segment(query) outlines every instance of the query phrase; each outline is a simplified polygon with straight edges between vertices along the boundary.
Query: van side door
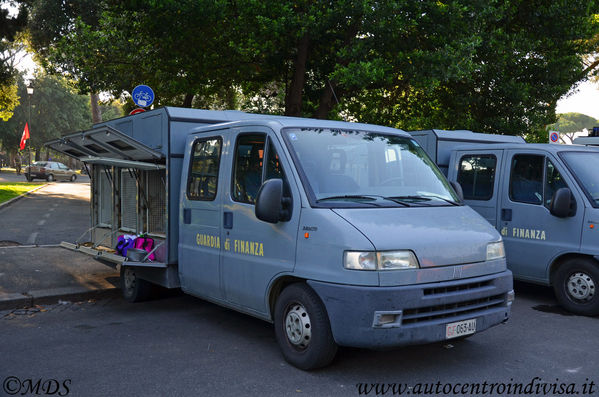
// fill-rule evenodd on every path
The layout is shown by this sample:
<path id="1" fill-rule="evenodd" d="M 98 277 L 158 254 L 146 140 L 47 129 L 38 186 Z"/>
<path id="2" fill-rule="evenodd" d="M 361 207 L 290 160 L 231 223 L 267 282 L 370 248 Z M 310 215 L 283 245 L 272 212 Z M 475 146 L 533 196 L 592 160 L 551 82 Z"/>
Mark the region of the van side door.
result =
<path id="1" fill-rule="evenodd" d="M 225 299 L 228 303 L 261 316 L 267 316 L 269 312 L 267 292 L 269 284 L 277 274 L 294 271 L 300 210 L 300 199 L 296 184 L 290 180 L 291 163 L 282 155 L 283 149 L 276 135 L 268 127 L 242 127 L 236 134 L 232 135 L 228 146 L 232 152 L 231 163 L 230 181 L 225 188 L 228 192 L 223 196 L 224 246 L 222 272 Z M 289 219 L 273 224 L 258 220 L 255 215 L 255 202 L 258 191 L 264 180 L 279 178 L 283 180 L 284 188 L 283 196 L 291 200 L 291 215 Z"/>
<path id="2" fill-rule="evenodd" d="M 503 150 L 478 150 L 474 151 L 455 151 L 452 155 L 448 177 L 452 181 L 457 181 L 461 186 L 463 191 L 465 203 L 475 210 L 482 216 L 492 225 L 497 228 L 497 209 L 501 175 L 501 163 L 503 156 Z"/>
<path id="3" fill-rule="evenodd" d="M 223 185 L 226 185 L 225 171 L 223 167 L 225 154 L 224 135 L 207 134 L 188 136 L 182 173 L 180 203 L 181 202 L 179 225 L 179 272 L 181 287 L 184 291 L 197 296 L 218 299 L 222 298 L 220 274 L 220 263 L 222 239 L 222 197 Z"/>
<path id="4" fill-rule="evenodd" d="M 574 182 L 560 160 L 549 153 L 539 150 L 514 149 L 507 151 L 503 169 L 501 200 L 498 212 L 501 233 L 505 243 L 507 263 L 516 278 L 543 283 L 549 283 L 548 267 L 555 257 L 566 252 L 579 252 L 581 242 L 581 227 L 584 210 L 584 204 Z M 549 207 L 554 192 L 563 187 L 568 187 L 572 191 L 577 208 L 574 216 L 560 218 L 550 214 Z"/>

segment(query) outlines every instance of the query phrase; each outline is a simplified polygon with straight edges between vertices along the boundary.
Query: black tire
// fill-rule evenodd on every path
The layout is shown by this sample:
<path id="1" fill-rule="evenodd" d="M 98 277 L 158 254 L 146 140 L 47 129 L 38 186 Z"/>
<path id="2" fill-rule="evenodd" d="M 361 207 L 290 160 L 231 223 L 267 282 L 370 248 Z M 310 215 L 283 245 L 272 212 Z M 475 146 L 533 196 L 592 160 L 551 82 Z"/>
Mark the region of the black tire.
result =
<path id="1" fill-rule="evenodd" d="M 34 178 L 32 178 L 30 174 L 26 174 L 25 176 L 27 181 L 30 182 L 34 180 Z"/>
<path id="2" fill-rule="evenodd" d="M 55 178 L 53 174 L 49 174 L 46 179 L 49 182 L 51 182 L 55 180 Z"/>
<path id="3" fill-rule="evenodd" d="M 275 306 L 274 319 L 275 335 L 285 360 L 296 367 L 305 370 L 310 370 L 326 366 L 331 363 L 337 353 L 337 345 L 333 338 L 327 312 L 318 295 L 307 285 L 303 283 L 296 283 L 285 288 L 278 298 Z"/>
<path id="4" fill-rule="evenodd" d="M 74 174 L 70 177 L 70 181 L 72 182 L 76 182 L 75 181 L 77 178 L 76 174 Z"/>
<path id="5" fill-rule="evenodd" d="M 130 302 L 140 302 L 149 299 L 152 293 L 152 284 L 145 280 L 138 278 L 134 268 L 121 265 L 120 278 L 120 283 L 123 296 L 124 299 Z"/>
<path id="6" fill-rule="evenodd" d="M 561 306 L 567 310 L 574 313 L 587 316 L 594 316 L 599 314 L 599 266 L 596 261 L 586 258 L 573 258 L 562 263 L 555 273 L 552 282 L 556 297 Z"/>

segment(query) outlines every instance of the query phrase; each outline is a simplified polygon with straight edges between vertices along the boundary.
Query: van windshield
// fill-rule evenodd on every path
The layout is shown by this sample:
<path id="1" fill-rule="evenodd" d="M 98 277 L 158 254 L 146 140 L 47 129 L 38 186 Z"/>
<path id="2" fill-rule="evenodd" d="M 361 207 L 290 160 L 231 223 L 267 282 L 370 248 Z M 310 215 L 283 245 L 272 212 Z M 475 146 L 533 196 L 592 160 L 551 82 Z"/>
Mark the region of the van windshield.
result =
<path id="1" fill-rule="evenodd" d="M 560 153 L 566 163 L 582 186 L 587 196 L 594 207 L 599 207 L 599 174 L 597 171 L 599 168 L 599 152 L 577 152 L 569 151 Z"/>
<path id="2" fill-rule="evenodd" d="M 410 138 L 397 135 L 363 131 L 307 128 L 284 129 L 283 134 L 294 155 L 294 160 L 303 172 L 302 181 L 309 186 L 309 194 L 316 204 L 329 207 L 362 206 L 436 206 L 459 205 L 459 200 L 442 174 L 416 142 Z"/>

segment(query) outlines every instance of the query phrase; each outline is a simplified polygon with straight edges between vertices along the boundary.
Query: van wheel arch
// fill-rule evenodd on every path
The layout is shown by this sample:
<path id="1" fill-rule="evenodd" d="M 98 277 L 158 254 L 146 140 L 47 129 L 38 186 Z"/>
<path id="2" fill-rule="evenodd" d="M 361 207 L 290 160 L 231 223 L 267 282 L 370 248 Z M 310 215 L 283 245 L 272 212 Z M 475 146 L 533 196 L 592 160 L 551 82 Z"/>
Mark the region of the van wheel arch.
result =
<path id="1" fill-rule="evenodd" d="M 599 314 L 599 263 L 595 258 L 585 255 L 568 255 L 553 266 L 551 270 L 551 284 L 554 290 L 555 295 L 560 305 L 568 311 L 581 315 L 594 316 Z"/>
<path id="2" fill-rule="evenodd" d="M 562 264 L 570 260 L 575 259 L 591 260 L 596 262 L 599 267 L 599 263 L 592 255 L 586 255 L 578 253 L 568 253 L 560 256 L 555 259 L 551 264 L 549 268 L 549 286 L 553 287 L 554 283 L 555 275 Z"/>
<path id="3" fill-rule="evenodd" d="M 274 313 L 276 302 L 280 294 L 284 288 L 291 284 L 301 282 L 305 282 L 305 279 L 300 278 L 293 276 L 283 276 L 274 281 L 271 286 L 269 293 L 269 299 L 268 301 L 270 313 L 269 313 L 271 321 L 274 320 Z"/>

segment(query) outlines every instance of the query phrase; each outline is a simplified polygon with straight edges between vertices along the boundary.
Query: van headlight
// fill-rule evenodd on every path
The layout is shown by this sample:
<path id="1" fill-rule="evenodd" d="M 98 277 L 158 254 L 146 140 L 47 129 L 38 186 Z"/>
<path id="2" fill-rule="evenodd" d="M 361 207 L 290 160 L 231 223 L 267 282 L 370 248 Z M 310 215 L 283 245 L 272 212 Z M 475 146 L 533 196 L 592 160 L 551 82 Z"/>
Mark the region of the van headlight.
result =
<path id="1" fill-rule="evenodd" d="M 413 269 L 419 268 L 419 264 L 414 252 L 407 250 L 401 250 L 399 251 L 348 251 L 344 252 L 344 268 L 354 270 L 390 270 Z"/>
<path id="2" fill-rule="evenodd" d="M 487 246 L 487 261 L 497 259 L 503 258 L 505 257 L 505 253 L 503 241 L 499 241 L 497 242 L 489 243 Z"/>

